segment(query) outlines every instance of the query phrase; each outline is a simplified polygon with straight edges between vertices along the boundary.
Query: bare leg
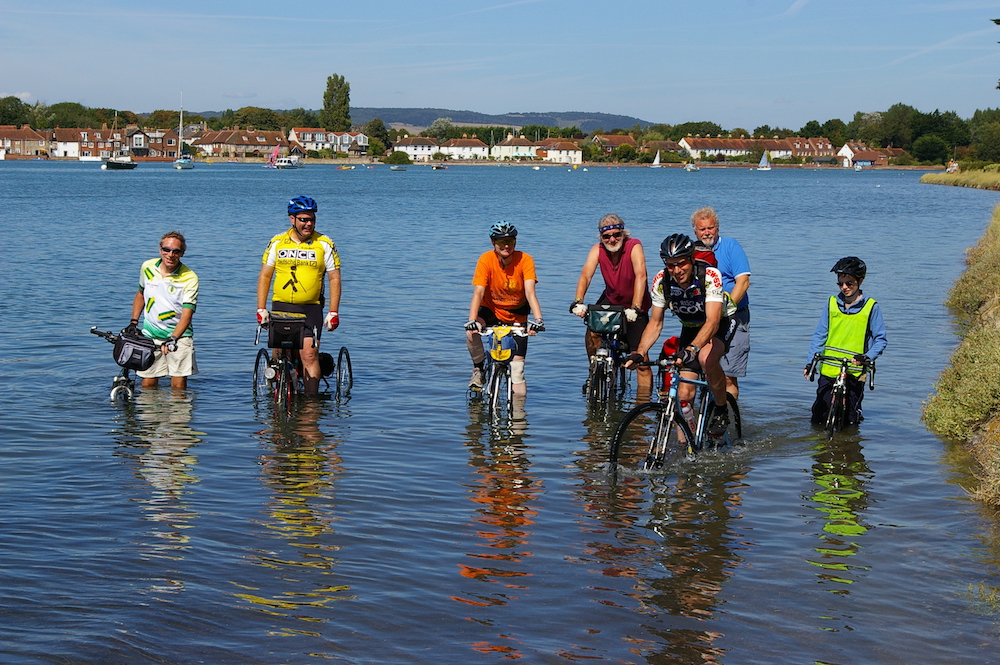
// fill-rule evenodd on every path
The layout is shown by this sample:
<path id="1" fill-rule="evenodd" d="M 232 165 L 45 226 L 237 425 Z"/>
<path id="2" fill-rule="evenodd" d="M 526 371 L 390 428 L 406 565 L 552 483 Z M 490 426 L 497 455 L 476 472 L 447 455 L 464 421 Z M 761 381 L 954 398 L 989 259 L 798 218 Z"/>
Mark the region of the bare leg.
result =
<path id="1" fill-rule="evenodd" d="M 734 397 L 734 399 L 738 398 L 739 390 L 738 382 L 737 377 L 732 377 L 726 376 L 726 391 Z"/>

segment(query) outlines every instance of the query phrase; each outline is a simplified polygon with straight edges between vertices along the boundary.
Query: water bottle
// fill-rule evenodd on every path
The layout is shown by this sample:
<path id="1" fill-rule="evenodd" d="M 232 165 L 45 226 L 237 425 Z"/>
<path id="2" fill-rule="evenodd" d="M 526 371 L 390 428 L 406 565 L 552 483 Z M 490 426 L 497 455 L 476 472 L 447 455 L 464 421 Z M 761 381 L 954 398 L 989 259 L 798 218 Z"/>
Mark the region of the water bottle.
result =
<path id="1" fill-rule="evenodd" d="M 680 405 L 681 413 L 693 434 L 695 431 L 695 423 L 693 407 L 691 403 L 692 402 L 681 400 Z"/>

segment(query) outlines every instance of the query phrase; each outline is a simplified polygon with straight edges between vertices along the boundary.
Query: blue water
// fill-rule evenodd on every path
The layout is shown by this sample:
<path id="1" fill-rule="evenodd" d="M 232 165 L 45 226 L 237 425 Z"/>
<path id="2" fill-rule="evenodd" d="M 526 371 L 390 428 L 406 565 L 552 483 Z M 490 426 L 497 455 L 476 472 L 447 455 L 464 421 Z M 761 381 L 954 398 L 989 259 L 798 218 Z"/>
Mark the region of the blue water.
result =
<path id="1" fill-rule="evenodd" d="M 340 170 L 316 165 L 291 172 L 219 163 L 182 171 L 148 163 L 131 172 L 105 172 L 93 163 L 0 162 L 0 398 L 0 663 L 477 663 L 519 658 L 528 663 L 928 663 L 991 662 L 1000 610 L 982 599 L 997 583 L 999 541 L 994 517 L 966 499 L 962 452 L 927 433 L 918 413 L 957 338 L 943 300 L 1000 197 L 997 193 L 921 185 L 911 172 L 593 169 L 474 167 Z M 580 320 L 566 312 L 599 216 L 616 211 L 646 245 L 651 275 L 660 238 L 689 228 L 689 213 L 704 204 L 719 210 L 723 233 L 740 239 L 752 263 L 753 353 L 740 398 L 749 441 L 742 450 L 711 455 L 661 478 L 609 483 L 602 466 L 612 423 L 591 416 L 580 390 L 586 371 Z M 335 238 L 343 261 L 342 327 L 322 340 L 326 350 L 349 346 L 356 376 L 351 400 L 306 402 L 285 422 L 251 400 L 256 277 L 266 240 L 287 226 L 283 202 L 300 193 L 320 201 L 319 230 Z M 519 226 L 519 248 L 535 257 L 547 331 L 529 343 L 525 416 L 507 430 L 494 432 L 464 394 L 470 366 L 463 335 L 476 256 L 489 249 L 486 228 L 500 218 Z M 188 236 L 187 262 L 201 277 L 201 296 L 194 323 L 200 373 L 185 392 L 146 391 L 125 408 L 110 404 L 111 346 L 87 332 L 91 325 L 114 331 L 126 325 L 142 261 L 155 255 L 159 236 L 174 228 Z M 881 302 L 890 337 L 860 431 L 828 443 L 807 422 L 813 386 L 800 377 L 812 329 L 835 285 L 828 267 L 847 254 L 861 255 L 870 267 L 864 290 Z"/>

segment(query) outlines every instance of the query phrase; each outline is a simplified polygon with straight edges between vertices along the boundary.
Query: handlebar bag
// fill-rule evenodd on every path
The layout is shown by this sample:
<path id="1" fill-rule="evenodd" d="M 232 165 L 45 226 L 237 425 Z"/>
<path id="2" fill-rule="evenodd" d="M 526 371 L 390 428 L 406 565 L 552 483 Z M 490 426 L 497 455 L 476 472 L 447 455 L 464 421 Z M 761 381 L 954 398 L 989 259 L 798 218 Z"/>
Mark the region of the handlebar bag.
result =
<path id="1" fill-rule="evenodd" d="M 115 362 L 120 366 L 133 370 L 146 370 L 152 365 L 155 359 L 155 341 L 142 335 L 138 336 L 122 331 L 114 345 L 113 352 Z"/>
<path id="2" fill-rule="evenodd" d="M 269 348 L 286 349 L 298 349 L 302 348 L 302 340 L 305 323 L 305 319 L 281 319 L 272 317 L 269 325 L 268 342 Z"/>
<path id="3" fill-rule="evenodd" d="M 586 323 L 589 330 L 596 333 L 614 333 L 622 330 L 624 323 L 624 313 L 621 311 L 604 311 L 591 309 L 587 311 Z"/>

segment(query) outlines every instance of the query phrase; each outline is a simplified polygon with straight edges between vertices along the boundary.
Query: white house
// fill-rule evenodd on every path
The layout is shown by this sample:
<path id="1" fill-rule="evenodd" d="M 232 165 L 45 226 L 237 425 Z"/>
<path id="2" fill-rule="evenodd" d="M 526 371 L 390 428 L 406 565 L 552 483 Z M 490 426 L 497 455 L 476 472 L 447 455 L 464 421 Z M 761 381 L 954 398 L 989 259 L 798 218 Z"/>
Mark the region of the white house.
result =
<path id="1" fill-rule="evenodd" d="M 545 161 L 564 164 L 582 164 L 582 149 L 575 143 L 571 141 L 559 141 L 537 149 L 538 157 Z"/>
<path id="2" fill-rule="evenodd" d="M 432 138 L 415 136 L 400 139 L 391 147 L 395 151 L 401 151 L 407 154 L 412 161 L 430 161 L 432 155 L 439 152 L 439 147 L 436 141 Z"/>
<path id="3" fill-rule="evenodd" d="M 493 147 L 490 151 L 490 157 L 498 161 L 509 160 L 536 159 L 538 147 L 524 136 L 516 137 L 509 133 L 506 139 Z"/>
<path id="4" fill-rule="evenodd" d="M 449 158 L 458 160 L 477 159 L 487 159 L 489 155 L 489 149 L 487 145 L 477 138 L 463 138 L 459 139 L 451 139 L 444 142 L 439 148 L 440 152 L 446 154 Z"/>

